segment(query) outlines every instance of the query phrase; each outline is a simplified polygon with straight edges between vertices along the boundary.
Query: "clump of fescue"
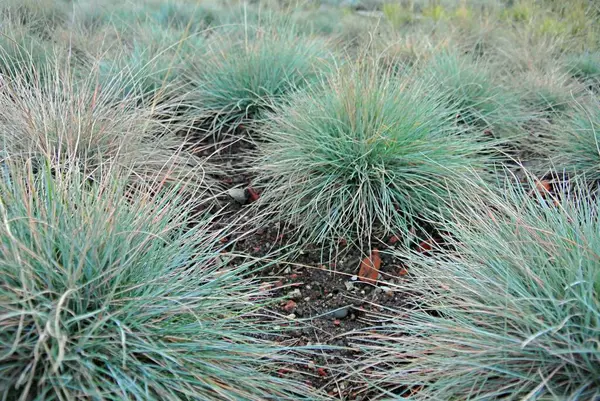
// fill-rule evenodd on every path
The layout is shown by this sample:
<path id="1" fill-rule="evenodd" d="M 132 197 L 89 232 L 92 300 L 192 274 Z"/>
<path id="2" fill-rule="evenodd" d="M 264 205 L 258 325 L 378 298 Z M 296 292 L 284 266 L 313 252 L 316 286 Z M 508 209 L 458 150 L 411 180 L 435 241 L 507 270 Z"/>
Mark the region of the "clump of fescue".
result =
<path id="1" fill-rule="evenodd" d="M 562 193 L 557 199 L 512 183 L 501 193 L 467 186 L 460 199 L 470 202 L 471 207 L 456 215 L 456 222 L 448 227 L 451 236 L 445 239 L 452 251 L 432 255 L 401 255 L 409 260 L 406 266 L 412 274 L 397 290 L 413 296 L 414 309 L 403 309 L 379 328 L 354 336 L 355 345 L 368 356 L 357 369 L 371 386 L 383 390 L 377 399 L 405 396 L 413 400 L 519 400 L 528 399 L 551 400 L 595 400 L 600 396 L 600 349 L 597 344 L 600 331 L 600 242 L 599 199 L 582 190 Z"/>
<path id="2" fill-rule="evenodd" d="M 3 0 L 0 4 L 0 16 L 5 22 L 9 21 L 26 27 L 33 32 L 44 37 L 48 38 L 52 31 L 58 27 L 67 23 L 70 11 L 70 6 L 68 1 L 62 0 Z"/>
<path id="3" fill-rule="evenodd" d="M 457 106 L 460 121 L 472 128 L 489 131 L 493 135 L 499 137 L 514 136 L 520 123 L 524 118 L 520 109 L 519 99 L 516 93 L 502 86 L 495 78 L 485 62 L 474 61 L 468 57 L 461 56 L 454 52 L 446 51 L 433 56 L 425 69 L 425 76 L 433 78 L 437 85 L 436 90 L 443 92 L 449 104 Z"/>
<path id="4" fill-rule="evenodd" d="M 600 100 L 599 96 L 592 96 L 588 103 L 582 101 L 575 107 L 574 111 L 553 130 L 550 153 L 553 163 L 556 168 L 574 175 L 583 175 L 588 182 L 595 184 L 600 183 Z"/>
<path id="5" fill-rule="evenodd" d="M 100 85 L 109 84 L 120 88 L 120 98 L 129 97 L 137 97 L 146 99 L 146 101 L 157 100 L 163 101 L 184 95 L 188 89 L 185 81 L 182 77 L 184 68 L 191 58 L 204 51 L 203 46 L 203 38 L 196 34 L 191 36 L 183 31 L 166 29 L 161 27 L 157 29 L 150 26 L 143 26 L 138 29 L 130 47 L 124 49 L 113 58 L 99 60 L 100 78 Z"/>
<path id="6" fill-rule="evenodd" d="M 187 76 L 194 88 L 189 95 L 189 102 L 202 113 L 214 128 L 234 127 L 242 122 L 258 117 L 263 111 L 268 110 L 294 93 L 315 82 L 326 68 L 329 54 L 324 41 L 296 35 L 292 26 L 278 26 L 270 28 L 244 26 L 226 33 L 214 34 L 208 52 L 189 69 Z M 244 32 L 241 36 L 240 29 Z"/>
<path id="7" fill-rule="evenodd" d="M 460 184 L 460 173 L 471 169 L 484 170 L 492 161 L 489 142 L 476 134 L 465 132 L 455 122 L 455 110 L 447 107 L 445 101 L 428 86 L 397 79 L 388 73 L 373 67 L 360 66 L 341 71 L 322 86 L 297 95 L 287 104 L 280 105 L 267 118 L 261 133 L 266 142 L 260 145 L 256 166 L 262 193 L 258 206 L 296 227 L 300 238 L 311 241 L 333 241 L 340 238 L 366 240 L 373 234 L 393 233 L 407 242 L 412 236 L 412 230 L 419 231 L 422 220 L 436 220 L 454 187 Z"/>
<path id="8" fill-rule="evenodd" d="M 52 65 L 52 59 L 58 57 L 58 51 L 48 42 L 35 35 L 26 27 L 7 21 L 2 21 L 0 28 L 0 75 L 4 80 L 19 77 L 26 81 L 44 80 L 48 71 Z"/>
<path id="9" fill-rule="evenodd" d="M 281 363 L 293 361 L 285 349 L 266 339 L 274 333 L 274 322 L 265 323 L 259 315 L 267 302 L 254 281 L 247 277 L 253 265 L 242 259 L 230 265 L 230 258 L 219 249 L 221 233 L 210 233 L 208 220 L 193 215 L 194 204 L 183 200 L 179 188 L 151 193 L 142 191 L 128 197 L 127 178 L 106 171 L 102 178 L 91 183 L 72 162 L 71 167 L 45 165 L 35 169 L 29 164 L 8 162 L 4 159 L 0 182 L 0 277 L 0 362 L 0 391 L 6 399 L 43 399 L 48 401 L 70 399 L 135 400 L 226 400 L 305 399 L 300 394 L 308 391 L 306 386 L 279 377 L 276 372 Z M 316 393 L 309 399 L 321 399 Z"/>
<path id="10" fill-rule="evenodd" d="M 510 76 L 506 79 L 515 82 L 511 83 L 520 94 L 521 102 L 527 111 L 537 118 L 551 119 L 562 116 L 573 107 L 576 99 L 582 96 L 583 92 L 583 88 L 575 82 L 559 68 L 548 68 L 541 71 L 531 71 L 520 74 L 516 76 Z"/>
<path id="11" fill-rule="evenodd" d="M 52 79 L 32 83 L 17 79 L 6 81 L 0 86 L 0 148 L 9 156 L 35 159 L 41 162 L 48 160 L 54 163 L 61 163 L 74 159 L 84 163 L 87 173 L 95 175 L 102 165 L 108 162 L 130 172 L 130 178 L 135 181 L 161 181 L 168 184 L 186 180 L 190 185 L 209 189 L 210 181 L 206 176 L 206 164 L 203 160 L 193 157 L 182 150 L 183 141 L 172 131 L 177 128 L 169 125 L 169 103 L 157 109 L 141 103 L 135 97 L 115 103 L 116 94 L 122 89 L 110 82 L 102 86 L 98 85 L 96 74 L 91 74 L 80 81 L 68 73 L 62 74 L 58 66 L 50 75 Z"/>
<path id="12" fill-rule="evenodd" d="M 598 85 L 600 82 L 600 53 L 586 53 L 576 56 L 572 56 L 568 63 L 567 68 L 573 77 L 589 84 L 594 84 Z"/>

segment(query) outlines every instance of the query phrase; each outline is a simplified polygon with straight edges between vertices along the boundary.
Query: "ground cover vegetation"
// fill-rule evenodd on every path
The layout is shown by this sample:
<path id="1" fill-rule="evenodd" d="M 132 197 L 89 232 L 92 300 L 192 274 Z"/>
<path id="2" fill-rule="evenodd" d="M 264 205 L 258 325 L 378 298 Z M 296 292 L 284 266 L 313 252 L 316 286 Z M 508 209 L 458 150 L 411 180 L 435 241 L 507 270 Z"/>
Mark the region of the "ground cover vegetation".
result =
<path id="1" fill-rule="evenodd" d="M 0 2 L 0 400 L 593 400 L 600 399 L 600 204 L 600 6 L 592 0 L 255 0 L 4 0 Z"/>

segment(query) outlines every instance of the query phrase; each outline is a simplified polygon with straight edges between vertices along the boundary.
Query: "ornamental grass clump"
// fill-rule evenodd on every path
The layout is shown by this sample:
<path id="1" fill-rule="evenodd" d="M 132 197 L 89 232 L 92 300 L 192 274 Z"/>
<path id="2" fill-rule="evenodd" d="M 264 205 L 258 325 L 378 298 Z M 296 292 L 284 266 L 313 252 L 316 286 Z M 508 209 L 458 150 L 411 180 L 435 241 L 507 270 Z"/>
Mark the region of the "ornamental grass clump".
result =
<path id="1" fill-rule="evenodd" d="M 57 48 L 50 43 L 33 34 L 28 28 L 8 21 L 0 21 L 0 79 L 5 80 L 20 77 L 25 81 L 32 82 L 36 80 L 44 80 L 49 73 L 52 66 L 52 60 L 58 58 L 60 53 Z"/>
<path id="2" fill-rule="evenodd" d="M 425 68 L 424 75 L 433 79 L 436 83 L 438 90 L 444 93 L 447 101 L 456 108 L 458 113 L 457 118 L 468 127 L 479 130 L 485 130 L 497 137 L 514 137 L 518 131 L 519 124 L 523 121 L 524 116 L 520 109 L 519 97 L 513 92 L 499 84 L 484 62 L 474 61 L 468 57 L 459 55 L 454 52 L 446 51 L 434 56 Z"/>
<path id="3" fill-rule="evenodd" d="M 560 191 L 554 199 L 540 186 L 532 191 L 511 183 L 500 193 L 467 186 L 461 198 L 469 207 L 456 214 L 455 223 L 447 225 L 450 234 L 446 240 L 452 251 L 430 255 L 404 255 L 411 277 L 399 286 L 398 291 L 411 294 L 414 309 L 405 308 L 370 333 L 355 334 L 352 342 L 368 355 L 357 370 L 373 388 L 383 389 L 378 399 L 406 396 L 413 400 L 597 400 L 600 396 L 600 244 L 599 198 L 582 189 Z"/>
<path id="4" fill-rule="evenodd" d="M 600 97 L 592 96 L 588 103 L 582 101 L 576 105 L 575 110 L 553 130 L 550 154 L 554 167 L 573 176 L 581 175 L 591 184 L 595 185 L 600 183 Z"/>
<path id="5" fill-rule="evenodd" d="M 154 101 L 164 102 L 184 95 L 189 88 L 183 77 L 184 66 L 193 58 L 204 51 L 204 38 L 198 34 L 189 34 L 183 31 L 161 27 L 143 26 L 136 29 L 131 45 L 124 49 L 113 58 L 99 60 L 100 84 L 120 87 L 119 98 L 135 97 L 148 103 Z"/>
<path id="6" fill-rule="evenodd" d="M 600 53 L 584 53 L 577 56 L 572 56 L 568 64 L 567 68 L 570 74 L 574 77 L 588 84 L 593 87 L 597 87 L 600 83 Z"/>
<path id="7" fill-rule="evenodd" d="M 259 155 L 255 162 L 262 193 L 258 205 L 268 214 L 286 221 L 297 228 L 299 236 L 309 241 L 364 240 L 375 234 L 391 233 L 407 240 L 427 221 L 435 224 L 445 212 L 449 195 L 460 183 L 460 174 L 472 169 L 483 171 L 494 161 L 490 151 L 492 144 L 477 133 L 466 132 L 455 123 L 455 111 L 426 84 L 395 78 L 392 74 L 373 67 L 358 66 L 341 71 L 322 86 L 297 95 L 288 103 L 280 105 L 269 115 L 261 133 L 265 141 L 259 148 Z"/>
<path id="8" fill-rule="evenodd" d="M 187 77 L 194 88 L 189 95 L 189 102 L 214 129 L 233 128 L 245 121 L 259 117 L 262 112 L 270 109 L 296 92 L 317 81 L 326 68 L 329 55 L 325 42 L 321 40 L 297 35 L 292 27 L 275 21 L 275 27 L 262 27 L 243 26 L 214 36 L 205 55 L 190 67 Z"/>
<path id="9" fill-rule="evenodd" d="M 115 103 L 116 94 L 120 92 L 119 82 L 111 82 L 99 87 L 97 74 L 91 73 L 80 81 L 69 72 L 60 72 L 61 64 L 57 64 L 49 79 L 32 83 L 20 78 L 4 81 L 0 87 L 0 148 L 4 153 L 13 157 L 31 158 L 40 163 L 47 161 L 58 165 L 73 160 L 81 160 L 88 174 L 96 175 L 102 165 L 108 162 L 127 171 L 132 181 L 161 181 L 168 184 L 183 181 L 198 188 L 210 189 L 211 185 L 206 175 L 208 163 L 183 151 L 183 140 L 176 135 L 170 125 L 169 109 L 174 109 L 168 104 L 158 107 L 143 105 L 134 97 Z"/>
<path id="10" fill-rule="evenodd" d="M 0 392 L 6 400 L 59 400 L 90 399 L 115 400 L 278 400 L 321 399 L 316 393 L 304 399 L 299 393 L 308 391 L 306 385 L 282 378 L 275 372 L 283 361 L 293 362 L 286 349 L 266 339 L 274 333 L 277 321 L 266 323 L 261 314 L 267 302 L 247 273 L 256 269 L 244 259 L 234 261 L 220 250 L 222 233 L 210 233 L 210 221 L 193 215 L 194 205 L 183 198 L 179 188 L 130 192 L 126 180 L 107 167 L 102 178 L 91 183 L 74 163 L 69 166 L 45 166 L 35 169 L 30 164 L 5 160 L 0 181 L 0 335 Z"/>
<path id="11" fill-rule="evenodd" d="M 31 32 L 44 38 L 49 39 L 53 31 L 58 27 L 64 25 L 68 22 L 70 14 L 71 6 L 69 1 L 61 0 L 3 0 L 0 4 L 0 18 L 5 23 L 10 21 L 28 28 Z"/>

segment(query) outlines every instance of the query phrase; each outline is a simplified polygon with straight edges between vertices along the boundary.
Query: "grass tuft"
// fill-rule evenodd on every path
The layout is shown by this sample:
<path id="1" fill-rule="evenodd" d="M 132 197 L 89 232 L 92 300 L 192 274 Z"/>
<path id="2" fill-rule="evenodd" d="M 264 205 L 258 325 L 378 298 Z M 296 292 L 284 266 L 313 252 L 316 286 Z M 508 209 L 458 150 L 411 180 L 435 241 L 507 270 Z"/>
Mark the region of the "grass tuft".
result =
<path id="1" fill-rule="evenodd" d="M 559 169 L 568 172 L 573 176 L 582 175 L 592 184 L 600 184 L 600 100 L 599 96 L 593 96 L 588 104 L 581 102 L 566 120 L 553 130 L 553 137 L 551 153 L 554 165 Z"/>
<path id="2" fill-rule="evenodd" d="M 580 189 L 564 193 L 556 200 L 525 189 L 519 185 L 511 184 L 504 188 L 505 194 L 466 187 L 460 199 L 472 201 L 471 207 L 456 215 L 456 222 L 448 228 L 452 236 L 447 238 L 454 251 L 435 256 L 409 255 L 408 269 L 414 274 L 397 289 L 412 296 L 415 309 L 404 309 L 372 333 L 354 336 L 358 347 L 368 355 L 362 365 L 374 369 L 364 379 L 375 388 L 383 388 L 380 398 L 404 396 L 414 400 L 489 400 L 493 399 L 592 400 L 600 397 L 600 351 L 597 340 L 600 333 L 600 247 L 599 199 Z"/>
<path id="3" fill-rule="evenodd" d="M 273 333 L 273 328 L 258 317 L 265 303 L 255 282 L 246 276 L 253 264 L 239 259 L 235 268 L 228 264 L 230 258 L 219 250 L 219 233 L 209 234 L 210 221 L 191 215 L 194 205 L 184 201 L 177 188 L 148 195 L 144 191 L 126 199 L 126 179 L 106 170 L 103 179 L 90 183 L 77 166 L 54 168 L 44 166 L 34 171 L 32 164 L 3 161 L 4 173 L 0 182 L 0 278 L 0 391 L 6 399 L 43 399 L 48 401 L 70 399 L 139 400 L 226 400 L 307 399 L 299 395 L 306 387 L 274 373 L 281 361 L 291 362 L 284 348 L 264 339 Z"/>
<path id="4" fill-rule="evenodd" d="M 488 156 L 490 143 L 478 135 L 467 133 L 456 124 L 454 110 L 446 107 L 442 99 L 433 95 L 430 87 L 397 79 L 391 75 L 372 67 L 358 67 L 342 71 L 323 86 L 295 96 L 291 103 L 278 107 L 269 117 L 262 134 L 268 143 L 261 144 L 257 168 L 263 191 L 258 205 L 297 227 L 301 237 L 313 241 L 335 241 L 340 238 L 366 240 L 372 234 L 393 233 L 408 240 L 412 229 L 420 229 L 419 219 L 432 219 L 444 206 L 452 186 L 459 185 L 458 173 L 471 169 L 482 170 L 493 160 Z"/>
<path id="5" fill-rule="evenodd" d="M 189 101 L 203 113 L 216 129 L 220 129 L 226 126 L 234 126 L 249 119 L 257 118 L 263 111 L 271 109 L 275 103 L 283 101 L 293 93 L 299 91 L 317 80 L 325 68 L 329 55 L 325 43 L 321 40 L 297 36 L 291 27 L 260 28 L 244 26 L 245 33 L 241 39 L 238 31 L 221 36 L 211 42 L 210 49 L 203 59 L 189 69 L 188 78 L 195 89 L 190 93 Z"/>
<path id="6" fill-rule="evenodd" d="M 210 186 L 206 173 L 207 164 L 182 151 L 183 141 L 174 134 L 175 126 L 169 126 L 169 104 L 155 108 L 141 104 L 135 97 L 115 103 L 116 94 L 121 90 L 119 81 L 99 86 L 97 74 L 91 73 L 81 81 L 68 72 L 64 73 L 58 68 L 52 72 L 51 79 L 30 83 L 21 78 L 6 82 L 0 88 L 0 147 L 5 154 L 26 159 L 33 158 L 42 163 L 62 164 L 71 160 L 77 160 L 84 164 L 88 174 L 97 175 L 105 163 L 114 164 L 129 172 L 131 179 L 135 181 L 157 181 L 167 183 L 186 181 L 190 185 L 206 188 Z"/>
<path id="7" fill-rule="evenodd" d="M 480 130 L 488 130 L 497 137 L 501 137 L 514 135 L 516 129 L 523 118 L 517 94 L 499 84 L 493 76 L 489 67 L 483 62 L 473 61 L 469 58 L 453 52 L 443 52 L 434 56 L 425 70 L 425 74 L 433 78 L 439 87 L 436 89 L 446 94 L 448 103 L 456 106 L 460 115 L 458 119 L 468 126 Z"/>

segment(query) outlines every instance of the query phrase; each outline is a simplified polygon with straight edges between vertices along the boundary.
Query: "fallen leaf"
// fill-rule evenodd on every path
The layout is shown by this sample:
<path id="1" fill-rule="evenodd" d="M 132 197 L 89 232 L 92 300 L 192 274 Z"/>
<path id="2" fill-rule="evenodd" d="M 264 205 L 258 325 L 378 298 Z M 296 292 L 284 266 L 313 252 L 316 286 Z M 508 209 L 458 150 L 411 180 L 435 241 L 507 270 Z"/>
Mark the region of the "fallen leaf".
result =
<path id="1" fill-rule="evenodd" d="M 339 326 L 341 323 L 341 321 L 337 319 L 333 321 L 333 323 L 335 326 Z"/>
<path id="2" fill-rule="evenodd" d="M 317 368 L 317 373 L 322 377 L 326 377 L 327 375 L 327 373 L 325 369 L 321 367 L 322 368 Z"/>
<path id="3" fill-rule="evenodd" d="M 429 239 L 419 243 L 418 248 L 417 246 L 417 251 L 421 253 L 425 253 L 431 251 L 433 248 L 437 243 L 438 242 L 434 239 Z"/>
<path id="4" fill-rule="evenodd" d="M 403 267 L 404 268 L 402 268 L 398 271 L 398 275 L 400 276 L 404 276 L 408 274 L 408 270 L 407 269 Z"/>
<path id="5" fill-rule="evenodd" d="M 247 190 L 249 197 L 250 202 L 254 202 L 257 201 L 260 197 L 259 193 L 251 187 L 248 187 Z"/>
<path id="6" fill-rule="evenodd" d="M 359 280 L 372 284 L 376 283 L 378 279 L 380 266 L 381 266 L 381 259 L 379 255 L 379 251 L 377 249 L 373 249 L 370 257 L 364 258 L 361 262 L 359 271 L 358 276 Z"/>
<path id="7" fill-rule="evenodd" d="M 551 185 L 549 181 L 545 180 L 541 180 L 536 182 L 536 188 L 539 193 L 543 195 L 544 195 L 548 194 L 551 190 Z"/>
<path id="8" fill-rule="evenodd" d="M 292 300 L 290 300 L 284 305 L 283 309 L 288 312 L 290 312 L 296 308 L 297 306 L 296 302 Z"/>
<path id="9" fill-rule="evenodd" d="M 388 241 L 389 244 L 392 245 L 396 244 L 399 240 L 399 238 L 395 235 L 394 235 L 390 237 Z"/>

